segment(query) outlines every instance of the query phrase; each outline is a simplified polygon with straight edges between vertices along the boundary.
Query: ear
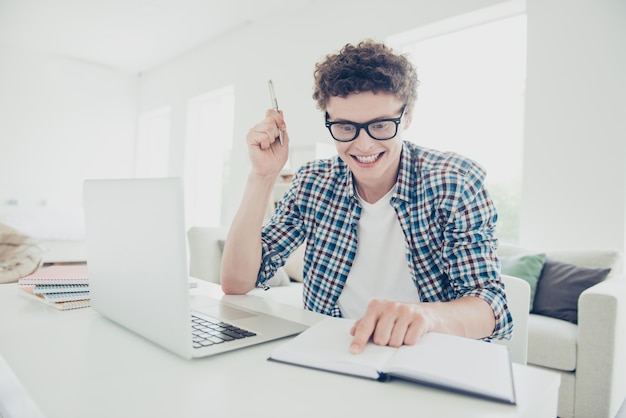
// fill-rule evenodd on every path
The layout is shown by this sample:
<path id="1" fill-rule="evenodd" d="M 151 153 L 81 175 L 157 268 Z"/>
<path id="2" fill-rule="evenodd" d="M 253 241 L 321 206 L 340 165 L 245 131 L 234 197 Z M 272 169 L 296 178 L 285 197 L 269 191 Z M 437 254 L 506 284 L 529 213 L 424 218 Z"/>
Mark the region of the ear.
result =
<path id="1" fill-rule="evenodd" d="M 403 118 L 404 128 L 405 130 L 409 128 L 411 124 L 413 116 L 413 112 L 414 108 L 412 107 L 407 109 L 406 108 L 405 113 Z"/>

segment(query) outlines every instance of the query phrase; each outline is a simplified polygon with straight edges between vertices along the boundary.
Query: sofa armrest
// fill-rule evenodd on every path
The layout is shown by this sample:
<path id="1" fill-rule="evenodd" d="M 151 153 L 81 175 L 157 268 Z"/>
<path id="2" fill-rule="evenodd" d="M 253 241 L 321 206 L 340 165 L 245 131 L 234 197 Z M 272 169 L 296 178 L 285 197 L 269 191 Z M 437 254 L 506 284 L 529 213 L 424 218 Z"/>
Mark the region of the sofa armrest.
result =
<path id="1" fill-rule="evenodd" d="M 189 275 L 193 277 L 220 284 L 221 255 L 220 240 L 225 240 L 228 230 L 224 227 L 219 228 L 199 227 L 191 227 L 187 232 L 189 251 Z"/>
<path id="2" fill-rule="evenodd" d="M 196 226 L 190 228 L 187 233 L 189 252 L 189 276 L 219 284 L 220 282 L 220 275 L 222 255 L 222 247 L 228 233 L 228 227 L 200 227 Z M 279 269 L 274 276 L 266 283 L 270 286 L 284 286 L 290 284 L 290 279 L 285 269 Z"/>
<path id="3" fill-rule="evenodd" d="M 626 395 L 626 331 L 626 276 L 614 275 L 584 291 L 579 298 L 578 305 L 578 352 L 576 378 L 575 412 L 577 416 L 614 416 Z"/>

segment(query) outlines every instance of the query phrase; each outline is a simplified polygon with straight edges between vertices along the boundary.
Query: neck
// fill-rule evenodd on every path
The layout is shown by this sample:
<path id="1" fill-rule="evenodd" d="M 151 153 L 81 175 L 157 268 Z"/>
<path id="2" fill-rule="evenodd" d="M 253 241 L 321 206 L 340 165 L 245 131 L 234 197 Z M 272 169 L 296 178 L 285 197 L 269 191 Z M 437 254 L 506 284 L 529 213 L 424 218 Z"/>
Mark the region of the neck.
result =
<path id="1" fill-rule="evenodd" d="M 394 186 L 396 184 L 399 171 L 399 163 L 397 166 L 389 168 L 376 177 L 372 175 L 366 176 L 357 176 L 353 171 L 352 177 L 356 190 L 362 199 L 369 203 L 375 203 L 387 194 Z"/>
<path id="2" fill-rule="evenodd" d="M 380 183 L 369 185 L 362 182 L 357 181 L 355 185 L 357 191 L 360 197 L 365 201 L 369 203 L 376 203 L 390 191 L 393 187 L 395 185 L 395 181 L 391 182 Z"/>

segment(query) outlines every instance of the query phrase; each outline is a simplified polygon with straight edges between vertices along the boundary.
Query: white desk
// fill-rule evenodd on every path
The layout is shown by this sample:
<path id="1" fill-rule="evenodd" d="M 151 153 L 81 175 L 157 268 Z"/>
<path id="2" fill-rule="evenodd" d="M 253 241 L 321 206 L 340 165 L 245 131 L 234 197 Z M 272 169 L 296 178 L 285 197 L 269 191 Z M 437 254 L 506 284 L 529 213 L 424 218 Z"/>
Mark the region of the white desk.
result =
<path id="1" fill-rule="evenodd" d="M 397 414 L 401 416 L 499 418 L 512 417 L 555 418 L 560 380 L 558 375 L 524 366 L 513 365 L 518 405 L 512 406 L 478 399 L 401 381 L 383 383 L 267 361 L 269 354 L 281 341 L 269 343 L 209 358 L 189 361 L 180 358 L 115 325 L 90 308 L 63 312 L 20 296 L 16 285 L 1 285 L 0 290 L 0 353 L 30 397 L 39 407 L 47 418 L 134 417 L 340 417 L 352 416 L 377 417 Z M 311 325 L 320 317 L 316 314 L 254 296 L 226 296 L 229 300 L 241 305 L 274 312 Z M 192 293 L 221 295 L 220 287 L 203 281 Z"/>

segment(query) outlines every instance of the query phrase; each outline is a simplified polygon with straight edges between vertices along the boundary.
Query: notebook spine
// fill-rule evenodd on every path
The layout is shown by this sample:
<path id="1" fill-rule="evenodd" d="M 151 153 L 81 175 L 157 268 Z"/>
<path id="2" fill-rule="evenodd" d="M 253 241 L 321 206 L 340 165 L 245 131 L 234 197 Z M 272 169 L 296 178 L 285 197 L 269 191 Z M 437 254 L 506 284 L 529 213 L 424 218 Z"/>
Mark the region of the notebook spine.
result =
<path id="1" fill-rule="evenodd" d="M 77 301 L 60 302 L 48 304 L 59 310 L 70 310 L 88 307 L 90 306 L 90 300 L 81 300 Z"/>
<path id="2" fill-rule="evenodd" d="M 62 311 L 82 308 L 90 306 L 90 299 L 84 299 L 73 301 L 54 302 L 46 300 L 46 296 L 50 295 L 33 294 L 33 288 L 29 286 L 21 286 L 19 293 L 20 294 L 32 300 L 35 300 L 46 305 Z"/>
<path id="3" fill-rule="evenodd" d="M 61 293 L 43 294 L 44 299 L 48 302 L 56 303 L 77 301 L 89 299 L 89 292 L 79 292 L 77 293 Z"/>
<path id="4" fill-rule="evenodd" d="M 21 278 L 17 281 L 21 285 L 67 285 L 88 284 L 88 272 L 87 267 L 84 263 L 79 265 L 55 265 L 41 268 L 37 270 L 32 274 Z"/>
<path id="5" fill-rule="evenodd" d="M 35 285 L 32 293 L 39 294 L 45 294 L 66 293 L 79 292 L 81 293 L 88 292 L 88 284 L 70 284 L 66 285 Z"/>
<path id="6" fill-rule="evenodd" d="M 30 286 L 39 285 L 83 285 L 88 284 L 88 279 L 72 279 L 68 278 L 64 279 L 56 278 L 48 278 L 50 279 L 42 278 L 30 278 L 26 277 L 18 280 L 18 285 L 32 285 Z"/>

